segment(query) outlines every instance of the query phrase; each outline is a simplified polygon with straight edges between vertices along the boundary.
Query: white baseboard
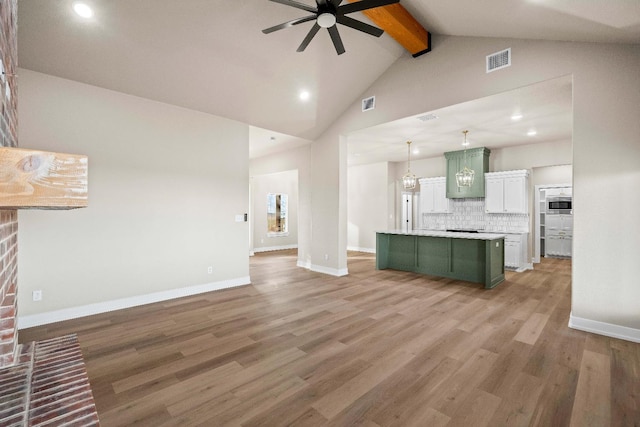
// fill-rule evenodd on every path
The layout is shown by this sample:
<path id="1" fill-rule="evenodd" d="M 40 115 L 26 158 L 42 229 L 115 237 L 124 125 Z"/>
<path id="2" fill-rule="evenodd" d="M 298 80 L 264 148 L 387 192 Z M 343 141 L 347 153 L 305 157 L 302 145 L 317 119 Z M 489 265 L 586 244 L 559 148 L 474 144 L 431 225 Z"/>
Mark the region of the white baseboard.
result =
<path id="1" fill-rule="evenodd" d="M 640 329 L 633 328 L 612 324 L 573 316 L 571 313 L 568 327 L 583 331 L 620 339 L 633 342 L 640 343 Z"/>
<path id="2" fill-rule="evenodd" d="M 250 276 L 244 277 L 217 282 L 175 289 L 137 296 L 86 305 L 31 315 L 22 316 L 18 316 L 18 329 L 24 329 L 78 318 L 147 304 L 165 301 L 178 298 L 250 284 L 251 283 Z"/>
<path id="3" fill-rule="evenodd" d="M 297 249 L 299 245 L 295 244 L 292 244 L 294 245 L 286 245 L 278 246 L 266 247 L 254 248 L 253 251 L 254 253 L 263 252 L 275 251 L 291 249 Z"/>
<path id="4" fill-rule="evenodd" d="M 311 262 L 309 261 L 305 261 L 298 259 L 297 262 L 297 267 L 305 268 L 306 269 L 310 269 L 311 267 Z"/>
<path id="5" fill-rule="evenodd" d="M 311 264 L 310 268 L 308 268 L 312 271 L 330 275 L 338 277 L 340 277 L 348 275 L 348 270 L 347 268 L 341 269 L 337 269 L 323 266 L 315 265 Z"/>
<path id="6" fill-rule="evenodd" d="M 317 272 L 334 276 L 339 277 L 348 275 L 348 268 L 340 269 L 336 269 L 328 267 L 315 265 L 310 262 L 311 261 L 307 261 L 297 260 L 297 267 L 305 268 L 311 271 Z"/>
<path id="7" fill-rule="evenodd" d="M 376 249 L 374 248 L 368 248 L 358 247 L 348 246 L 347 249 L 349 251 L 355 251 L 360 252 L 371 253 L 375 254 L 376 253 Z"/>

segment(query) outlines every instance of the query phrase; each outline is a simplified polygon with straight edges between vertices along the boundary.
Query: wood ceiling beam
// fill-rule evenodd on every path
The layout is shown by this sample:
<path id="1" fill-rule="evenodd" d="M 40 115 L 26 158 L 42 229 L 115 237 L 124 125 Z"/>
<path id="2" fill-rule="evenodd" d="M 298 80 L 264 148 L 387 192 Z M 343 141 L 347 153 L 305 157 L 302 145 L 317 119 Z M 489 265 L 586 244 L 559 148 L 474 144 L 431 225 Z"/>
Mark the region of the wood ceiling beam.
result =
<path id="1" fill-rule="evenodd" d="M 431 34 L 399 3 L 395 3 L 387 6 L 366 10 L 361 12 L 366 16 L 375 24 L 386 32 L 415 57 L 416 57 L 431 51 Z M 352 3 L 361 0 L 347 0 Z"/>

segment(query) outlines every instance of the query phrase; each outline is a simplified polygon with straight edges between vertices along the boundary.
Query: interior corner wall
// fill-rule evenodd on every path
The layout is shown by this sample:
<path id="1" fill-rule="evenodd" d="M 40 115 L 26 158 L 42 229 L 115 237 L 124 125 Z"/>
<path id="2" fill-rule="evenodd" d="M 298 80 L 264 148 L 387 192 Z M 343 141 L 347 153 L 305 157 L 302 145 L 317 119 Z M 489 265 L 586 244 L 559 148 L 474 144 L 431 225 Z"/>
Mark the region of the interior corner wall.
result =
<path id="1" fill-rule="evenodd" d="M 306 145 L 301 147 L 250 160 L 249 167 L 250 177 L 258 176 L 296 170 L 298 179 L 298 200 L 297 213 L 298 217 L 297 226 L 298 264 L 304 266 L 310 266 L 311 226 L 311 184 L 310 180 L 311 162 L 311 145 Z M 254 228 L 257 226 L 252 223 Z"/>
<path id="2" fill-rule="evenodd" d="M 298 246 L 298 170 L 251 176 L 252 217 L 253 239 L 253 251 L 258 252 L 293 248 Z M 288 209 L 287 213 L 288 231 L 286 235 L 269 236 L 267 228 L 267 196 L 271 193 L 287 194 L 288 200 Z"/>
<path id="3" fill-rule="evenodd" d="M 572 140 L 564 140 L 542 143 L 521 145 L 496 149 L 492 150 L 489 158 L 490 162 L 490 171 L 500 171 L 526 169 L 530 169 L 543 166 L 566 165 L 572 163 Z"/>
<path id="4" fill-rule="evenodd" d="M 512 39 L 433 36 L 433 51 L 418 58 L 405 55 L 393 64 L 365 93 L 376 95 L 376 109 L 362 114 L 359 101 L 354 102 L 326 132 L 312 144 L 314 159 L 312 174 L 313 204 L 327 207 L 321 211 L 314 210 L 312 218 L 314 232 L 313 251 L 331 250 L 347 253 L 337 236 L 343 221 L 337 206 L 340 196 L 336 162 L 347 162 L 346 156 L 341 156 L 338 144 L 341 136 L 353 131 L 567 75 L 573 76 L 573 151 L 572 158 L 574 181 L 574 236 L 572 316 L 616 327 L 631 328 L 640 335 L 640 316 L 636 302 L 640 300 L 640 287 L 636 286 L 640 271 L 640 264 L 634 261 L 640 256 L 636 235 L 640 235 L 640 223 L 635 218 L 640 208 L 640 195 L 627 189 L 640 187 L 640 120 L 640 45 L 543 41 Z M 491 73 L 485 73 L 486 56 L 511 47 L 513 61 L 510 67 Z M 613 222 L 606 207 L 616 205 L 618 216 Z M 320 182 L 323 171 L 329 171 L 332 178 Z M 316 232 L 322 232 L 324 237 L 316 241 Z"/>
<path id="5" fill-rule="evenodd" d="M 311 204 L 313 208 L 310 219 L 312 240 L 312 245 L 310 249 L 310 265 L 312 269 L 338 275 L 347 270 L 346 259 L 346 224 L 347 220 L 346 205 L 342 211 L 339 204 L 346 194 L 340 195 L 341 188 L 346 186 L 346 181 L 340 182 L 341 168 L 346 168 L 346 149 L 341 148 L 341 139 L 345 137 L 338 133 L 326 132 L 311 144 L 311 157 L 313 161 L 311 165 Z M 340 231 L 344 229 L 344 235 L 340 236 Z"/>
<path id="6" fill-rule="evenodd" d="M 22 316 L 47 315 L 90 305 L 161 293 L 181 292 L 192 287 L 230 286 L 249 282 L 249 227 L 247 222 L 236 222 L 236 216 L 249 211 L 249 126 L 238 122 L 27 70 L 21 68 L 19 105 L 21 146 L 28 148 L 88 155 L 89 162 L 89 208 L 66 211 L 21 211 L 19 215 L 20 234 L 19 277 L 21 287 L 18 297 Z M 42 302 L 33 302 L 29 296 L 35 289 L 42 290 Z"/>
<path id="7" fill-rule="evenodd" d="M 387 190 L 388 182 L 388 162 L 381 162 L 372 164 L 352 166 L 348 168 L 348 176 L 347 180 L 348 186 L 348 238 L 347 249 L 375 253 L 376 243 L 376 232 L 387 230 L 388 194 Z"/>
<path id="8" fill-rule="evenodd" d="M 387 162 L 387 207 L 386 211 L 387 217 L 387 230 L 399 228 L 397 222 L 396 206 L 399 202 L 399 195 L 397 189 L 397 182 L 396 178 L 397 170 L 397 163 L 393 162 Z"/>
<path id="9" fill-rule="evenodd" d="M 573 168 L 571 164 L 564 165 L 534 167 L 532 170 L 532 179 L 531 185 L 534 190 L 537 185 L 550 185 L 567 184 L 572 185 L 573 177 Z"/>

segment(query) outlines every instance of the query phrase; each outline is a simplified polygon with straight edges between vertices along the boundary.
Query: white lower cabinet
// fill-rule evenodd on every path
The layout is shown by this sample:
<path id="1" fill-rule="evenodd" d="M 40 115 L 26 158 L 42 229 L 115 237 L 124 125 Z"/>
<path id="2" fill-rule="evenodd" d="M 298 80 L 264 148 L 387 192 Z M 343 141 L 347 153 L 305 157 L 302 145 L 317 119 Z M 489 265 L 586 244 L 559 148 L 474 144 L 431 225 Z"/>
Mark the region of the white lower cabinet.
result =
<path id="1" fill-rule="evenodd" d="M 572 236 L 568 235 L 564 236 L 560 235 L 545 236 L 545 256 L 558 257 L 572 257 Z"/>
<path id="2" fill-rule="evenodd" d="M 573 215 L 560 215 L 548 214 L 545 218 L 545 256 L 552 257 L 572 257 Z"/>
<path id="3" fill-rule="evenodd" d="M 516 270 L 517 271 L 522 271 L 526 270 L 528 266 L 527 259 L 527 251 L 528 233 L 521 233 L 517 234 L 506 234 L 505 241 L 505 266 Z"/>

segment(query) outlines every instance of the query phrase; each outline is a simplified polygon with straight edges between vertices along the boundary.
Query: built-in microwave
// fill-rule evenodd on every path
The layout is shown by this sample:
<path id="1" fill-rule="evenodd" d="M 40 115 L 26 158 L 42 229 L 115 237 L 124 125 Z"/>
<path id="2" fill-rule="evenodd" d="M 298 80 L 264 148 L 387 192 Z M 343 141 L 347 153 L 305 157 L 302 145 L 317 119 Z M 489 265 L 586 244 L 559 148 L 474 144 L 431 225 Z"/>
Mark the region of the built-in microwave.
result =
<path id="1" fill-rule="evenodd" d="M 572 214 L 572 198 L 565 196 L 555 196 L 547 199 L 547 214 Z"/>

